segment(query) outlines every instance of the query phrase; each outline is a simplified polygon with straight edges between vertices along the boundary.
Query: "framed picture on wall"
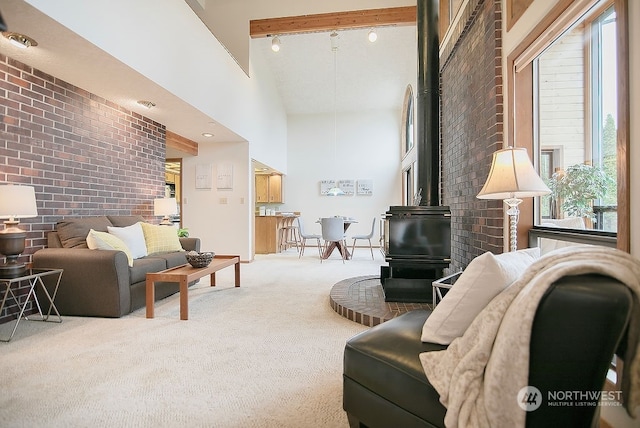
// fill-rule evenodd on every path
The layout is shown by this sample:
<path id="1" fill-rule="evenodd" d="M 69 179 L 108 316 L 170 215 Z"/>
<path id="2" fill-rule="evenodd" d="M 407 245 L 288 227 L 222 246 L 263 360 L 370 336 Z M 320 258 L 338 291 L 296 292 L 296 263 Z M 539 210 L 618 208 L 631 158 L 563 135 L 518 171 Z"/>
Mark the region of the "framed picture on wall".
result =
<path id="1" fill-rule="evenodd" d="M 196 174 L 195 181 L 196 179 L 195 188 L 198 189 L 212 189 L 212 164 L 196 164 Z"/>
<path id="2" fill-rule="evenodd" d="M 372 195 L 373 193 L 373 180 L 371 179 L 359 179 L 357 182 L 357 194 L 360 195 Z"/>
<path id="3" fill-rule="evenodd" d="M 343 180 L 338 180 L 337 185 L 338 188 L 341 189 L 344 194 L 348 196 L 351 196 L 355 194 L 355 180 L 349 179 L 341 179 Z"/>
<path id="4" fill-rule="evenodd" d="M 320 193 L 323 197 L 324 196 L 328 195 L 329 190 L 337 185 L 335 180 L 330 180 L 326 179 L 328 180 L 321 180 L 320 183 Z"/>

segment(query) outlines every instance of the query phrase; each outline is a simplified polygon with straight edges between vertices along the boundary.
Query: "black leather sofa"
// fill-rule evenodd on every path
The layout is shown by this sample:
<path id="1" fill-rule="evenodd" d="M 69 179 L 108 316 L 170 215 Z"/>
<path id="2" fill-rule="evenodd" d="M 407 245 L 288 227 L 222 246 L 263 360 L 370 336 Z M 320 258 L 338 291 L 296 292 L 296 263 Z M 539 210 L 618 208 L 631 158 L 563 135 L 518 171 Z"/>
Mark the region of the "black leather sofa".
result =
<path id="1" fill-rule="evenodd" d="M 553 284 L 540 302 L 535 315 L 530 346 L 529 385 L 535 385 L 545 397 L 548 391 L 601 391 L 614 353 L 623 354 L 625 346 L 624 336 L 630 317 L 633 299 L 632 293 L 626 286 L 611 278 L 599 275 L 591 274 L 565 277 Z M 427 379 L 419 359 L 419 353 L 445 349 L 445 346 L 421 342 L 422 326 L 431 312 L 427 310 L 417 310 L 405 314 L 356 335 L 347 342 L 344 353 L 343 404 L 351 427 L 444 427 L 445 408 L 439 401 L 439 396 Z M 597 406 L 543 406 L 534 411 L 527 412 L 526 427 L 583 427 L 598 426 L 599 411 Z"/>

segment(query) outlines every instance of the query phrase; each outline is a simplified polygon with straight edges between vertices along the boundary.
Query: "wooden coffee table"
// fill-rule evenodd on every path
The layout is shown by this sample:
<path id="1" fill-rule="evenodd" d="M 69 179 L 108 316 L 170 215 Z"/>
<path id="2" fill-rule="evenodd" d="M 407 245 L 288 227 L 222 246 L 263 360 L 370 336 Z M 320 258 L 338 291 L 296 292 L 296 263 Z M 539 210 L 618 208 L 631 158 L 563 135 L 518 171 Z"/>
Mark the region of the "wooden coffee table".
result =
<path id="1" fill-rule="evenodd" d="M 146 318 L 154 318 L 155 286 L 155 282 L 179 282 L 180 304 L 180 320 L 188 320 L 188 284 L 209 274 L 212 287 L 216 285 L 215 272 L 230 266 L 235 265 L 235 286 L 240 288 L 240 258 L 236 255 L 215 255 L 212 261 L 207 267 L 201 268 L 195 268 L 188 264 L 183 265 L 154 273 L 147 273 L 146 278 Z"/>

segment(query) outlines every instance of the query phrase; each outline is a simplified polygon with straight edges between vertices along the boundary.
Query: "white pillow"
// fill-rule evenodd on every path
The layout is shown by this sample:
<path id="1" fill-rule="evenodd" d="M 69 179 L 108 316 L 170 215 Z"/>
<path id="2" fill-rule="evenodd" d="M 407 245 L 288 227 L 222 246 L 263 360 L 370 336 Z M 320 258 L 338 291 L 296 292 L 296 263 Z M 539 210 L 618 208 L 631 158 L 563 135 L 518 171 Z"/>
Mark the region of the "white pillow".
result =
<path id="1" fill-rule="evenodd" d="M 107 228 L 109 233 L 116 236 L 122 240 L 130 250 L 133 258 L 136 259 L 147 256 L 147 251 L 143 231 L 140 223 L 138 222 L 130 226 L 124 227 L 116 227 L 108 226 Z"/>
<path id="2" fill-rule="evenodd" d="M 568 217 L 563 219 L 544 219 L 541 226 L 549 227 L 577 229 L 584 230 L 585 226 L 584 219 L 581 217 Z M 539 241 L 539 245 L 541 250 L 541 254 L 545 254 L 559 248 L 570 246 L 580 245 L 580 244 L 568 241 L 564 241 L 545 238 L 541 238 Z"/>
<path id="3" fill-rule="evenodd" d="M 90 229 L 86 239 L 87 245 L 90 249 L 107 250 L 118 250 L 123 251 L 126 255 L 128 260 L 128 264 L 131 268 L 133 265 L 133 258 L 130 250 L 122 240 L 116 236 L 106 232 L 101 232 Z"/>
<path id="4" fill-rule="evenodd" d="M 488 252 L 474 258 L 427 319 L 422 330 L 422 341 L 446 345 L 450 344 L 453 339 L 462 336 L 473 320 L 492 299 L 517 279 L 531 263 L 539 257 L 540 252 L 538 248 L 533 248 L 496 255 Z"/>

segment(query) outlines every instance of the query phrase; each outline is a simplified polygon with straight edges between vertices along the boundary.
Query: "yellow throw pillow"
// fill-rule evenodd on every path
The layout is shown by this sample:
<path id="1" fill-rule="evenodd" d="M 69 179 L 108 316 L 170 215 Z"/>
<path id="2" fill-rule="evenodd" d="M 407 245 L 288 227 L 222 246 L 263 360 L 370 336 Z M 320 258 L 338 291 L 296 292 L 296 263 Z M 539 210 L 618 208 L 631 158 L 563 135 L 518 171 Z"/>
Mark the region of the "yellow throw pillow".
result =
<path id="1" fill-rule="evenodd" d="M 177 234 L 177 229 L 171 226 L 164 226 L 154 225 L 147 223 L 141 223 L 144 235 L 147 251 L 149 255 L 183 250 Z"/>
<path id="2" fill-rule="evenodd" d="M 124 242 L 116 236 L 106 232 L 101 232 L 90 229 L 86 239 L 87 245 L 90 249 L 107 250 L 118 250 L 123 251 L 126 255 L 128 260 L 128 264 L 131 268 L 133 265 L 133 259 L 131 251 Z"/>

